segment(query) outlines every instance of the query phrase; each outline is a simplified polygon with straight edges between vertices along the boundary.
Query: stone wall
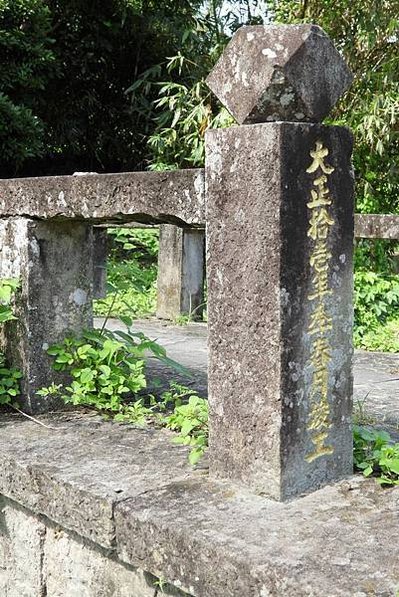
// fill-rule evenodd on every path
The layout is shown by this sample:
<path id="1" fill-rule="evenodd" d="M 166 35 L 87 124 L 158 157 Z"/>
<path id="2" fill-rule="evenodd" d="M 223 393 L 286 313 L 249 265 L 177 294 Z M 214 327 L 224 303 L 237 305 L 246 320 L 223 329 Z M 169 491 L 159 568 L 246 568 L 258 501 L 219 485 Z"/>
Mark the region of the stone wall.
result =
<path id="1" fill-rule="evenodd" d="M 207 458 L 195 469 L 188 464 L 187 447 L 174 444 L 170 432 L 152 429 L 145 430 L 106 422 L 90 414 L 77 413 L 38 416 L 44 427 L 17 415 L 3 415 L 0 421 L 0 597 L 202 597 L 365 597 L 372 596 L 397 597 L 399 588 L 399 567 L 395 539 L 399 532 L 399 488 L 384 490 L 373 480 L 357 476 L 324 488 L 291 502 L 279 502 L 255 495 L 232 484 L 211 480 L 207 474 Z M 154 583 L 162 578 L 162 589 Z"/>
<path id="2" fill-rule="evenodd" d="M 112 550 L 106 550 L 56 525 L 45 517 L 39 517 L 11 500 L 0 495 L 0 596 L 5 597 L 155 597 L 159 595 L 178 597 L 188 595 L 176 588 L 164 583 L 154 576 L 140 569 L 123 563 L 112 554 Z"/>

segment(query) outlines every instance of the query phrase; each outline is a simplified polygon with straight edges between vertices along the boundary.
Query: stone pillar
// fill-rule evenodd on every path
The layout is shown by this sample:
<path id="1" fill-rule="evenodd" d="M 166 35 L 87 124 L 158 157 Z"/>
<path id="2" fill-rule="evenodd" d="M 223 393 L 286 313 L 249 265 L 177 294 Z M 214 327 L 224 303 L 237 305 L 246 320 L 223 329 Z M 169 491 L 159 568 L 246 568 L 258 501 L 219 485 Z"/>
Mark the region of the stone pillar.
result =
<path id="1" fill-rule="evenodd" d="M 108 234 L 106 228 L 94 227 L 93 230 L 93 299 L 101 299 L 106 297 L 107 291 L 107 265 L 108 243 Z"/>
<path id="2" fill-rule="evenodd" d="M 347 129 L 293 120 L 319 120 L 351 81 L 347 68 L 324 33 L 317 26 L 243 27 L 237 32 L 209 78 L 209 85 L 240 123 L 252 124 L 208 132 L 206 140 L 208 315 L 209 339 L 210 475 L 233 480 L 261 494 L 280 500 L 286 500 L 352 473 L 352 263 L 353 241 L 353 179 L 351 163 L 352 137 Z M 255 63 L 258 76 L 250 78 Z M 319 80 L 319 89 L 311 87 Z"/>
<path id="3" fill-rule="evenodd" d="M 58 222 L 37 221 L 23 218 L 0 219 L 0 277 L 19 278 L 21 285 L 16 307 L 18 320 L 5 325 L 3 344 L 9 361 L 23 370 L 22 395 L 17 401 L 25 411 L 32 413 L 46 412 L 59 405 L 54 399 L 37 396 L 36 391 L 56 377 L 51 367 L 51 359 L 45 354 L 48 346 L 64 339 L 69 332 L 78 332 L 92 325 L 92 278 L 93 272 L 92 249 L 92 226 L 83 223 L 70 221 Z"/>
<path id="4" fill-rule="evenodd" d="M 158 292 L 157 303 L 157 318 L 174 320 L 181 315 L 191 315 L 192 319 L 198 320 L 202 317 L 204 302 L 204 269 L 205 235 L 204 230 L 179 228 L 173 225 L 160 225 L 160 232 L 157 288 Z"/>

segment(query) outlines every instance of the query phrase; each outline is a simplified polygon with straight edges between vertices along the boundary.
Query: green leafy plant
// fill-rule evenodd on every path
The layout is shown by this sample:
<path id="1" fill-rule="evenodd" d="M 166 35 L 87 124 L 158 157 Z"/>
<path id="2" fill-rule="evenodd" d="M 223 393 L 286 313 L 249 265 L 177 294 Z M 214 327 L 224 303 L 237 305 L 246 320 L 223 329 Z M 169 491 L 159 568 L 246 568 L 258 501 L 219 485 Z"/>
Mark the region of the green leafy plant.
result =
<path id="1" fill-rule="evenodd" d="M 174 441 L 191 447 L 189 458 L 190 464 L 196 464 L 203 454 L 208 442 L 208 403 L 193 390 L 172 382 L 169 391 L 163 393 L 159 399 L 142 394 L 147 386 L 145 371 L 145 358 L 148 353 L 182 373 L 187 373 L 185 368 L 168 358 L 164 349 L 141 333 L 106 330 L 104 326 L 102 330 L 86 331 L 80 338 L 70 337 L 56 345 L 49 347 L 48 354 L 54 358 L 53 370 L 70 373 L 71 382 L 67 385 L 53 383 L 49 386 L 40 389 L 37 393 L 42 396 L 59 395 L 66 403 L 93 408 L 116 421 L 144 426 L 151 422 L 179 433 Z M 123 318 L 125 324 L 132 324 L 127 318 Z"/>
<path id="2" fill-rule="evenodd" d="M 355 301 L 354 305 L 355 321 L 354 338 L 356 346 L 380 350 L 386 348 L 393 350 L 399 350 L 399 343 L 395 338 L 395 323 L 389 325 L 390 322 L 395 320 L 399 311 L 399 275 L 380 274 L 370 271 L 361 270 L 355 273 Z M 384 333 L 381 328 L 388 324 Z M 378 329 L 378 336 L 374 335 Z M 380 338 L 381 344 L 376 341 Z"/>
<path id="3" fill-rule="evenodd" d="M 4 355 L 0 354 L 0 405 L 11 404 L 20 393 L 19 385 L 22 374 L 19 369 L 6 366 L 5 358 Z"/>
<path id="4" fill-rule="evenodd" d="M 386 322 L 386 323 L 373 328 L 362 335 L 361 338 L 357 338 L 356 347 L 371 351 L 378 351 L 398 353 L 399 351 L 399 318 L 395 318 Z"/>
<path id="5" fill-rule="evenodd" d="M 122 246 L 125 251 L 129 251 L 134 250 L 138 256 L 139 261 L 144 262 L 150 261 L 152 263 L 157 258 L 159 247 L 159 230 L 155 228 L 135 228 L 121 227 L 119 228 L 109 228 L 107 231 L 110 238 L 114 243 Z"/>
<path id="6" fill-rule="evenodd" d="M 171 413 L 161 416 L 159 421 L 169 429 L 178 432 L 178 436 L 173 441 L 176 443 L 190 446 L 189 460 L 192 465 L 195 465 L 203 455 L 205 450 L 208 445 L 208 402 L 206 399 L 199 397 L 197 392 L 186 387 L 175 383 L 171 383 L 171 390 L 162 394 L 161 408 L 166 408 L 172 403 L 173 409 Z"/>
<path id="7" fill-rule="evenodd" d="M 354 464 L 356 468 L 363 472 L 364 476 L 368 477 L 372 475 L 376 476 L 376 480 L 382 485 L 399 485 L 399 443 L 394 443 L 387 432 L 354 425 Z"/>
<path id="8" fill-rule="evenodd" d="M 11 404 L 20 393 L 19 382 L 22 377 L 22 373 L 16 368 L 8 367 L 6 363 L 5 355 L 0 352 L 0 405 Z M 2 279 L 0 282 L 0 325 L 16 319 L 12 306 L 12 298 L 19 285 L 18 280 L 12 279 Z"/>
<path id="9" fill-rule="evenodd" d="M 18 280 L 12 279 L 0 279 L 0 324 L 16 319 L 11 304 L 12 298 L 19 285 Z"/>
<path id="10" fill-rule="evenodd" d="M 111 415 L 117 422 L 126 420 L 140 424 L 144 424 L 146 416 L 150 415 L 152 411 L 144 405 L 139 393 L 146 388 L 145 365 L 144 354 L 150 352 L 154 358 L 162 359 L 169 364 L 174 362 L 167 358 L 165 350 L 155 342 L 140 333 L 106 330 L 104 326 L 101 330 L 85 331 L 80 338 L 68 337 L 61 343 L 49 347 L 48 354 L 54 358 L 53 370 L 70 373 L 71 383 L 65 386 L 53 384 L 47 388 L 42 388 L 38 393 L 45 396 L 52 392 L 58 393 L 66 403 L 93 407 L 105 414 Z M 125 323 L 131 323 L 128 319 L 124 318 Z"/>
<path id="11" fill-rule="evenodd" d="M 107 264 L 108 291 L 107 298 L 95 301 L 94 308 L 96 315 L 117 317 L 124 315 L 135 317 L 143 317 L 154 313 L 156 308 L 156 298 L 157 258 L 159 246 L 159 231 L 155 229 L 141 229 L 115 228 L 108 231 L 110 239 L 111 248 Z"/>

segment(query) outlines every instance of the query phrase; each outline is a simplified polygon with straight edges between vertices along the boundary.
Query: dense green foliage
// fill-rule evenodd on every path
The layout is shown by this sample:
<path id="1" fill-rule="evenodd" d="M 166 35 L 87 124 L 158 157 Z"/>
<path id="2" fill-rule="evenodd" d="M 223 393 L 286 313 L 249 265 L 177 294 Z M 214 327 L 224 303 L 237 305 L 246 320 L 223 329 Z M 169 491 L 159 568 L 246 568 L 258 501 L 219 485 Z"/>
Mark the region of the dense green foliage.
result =
<path id="1" fill-rule="evenodd" d="M 140 73 L 177 51 L 183 29 L 188 25 L 199 4 L 182 0 L 109 0 L 102 2 L 91 0 L 0 0 L 0 148 L 2 156 L 0 175 L 70 173 L 74 171 L 117 171 L 121 169 L 136 169 L 142 164 L 143 140 L 151 126 L 146 106 L 134 104 L 125 92 Z"/>
<path id="2" fill-rule="evenodd" d="M 181 38 L 178 52 L 170 56 L 166 60 L 142 73 L 134 85 L 128 90 L 135 102 L 143 101 L 148 106 L 147 97 L 156 95 L 156 101 L 152 104 L 150 116 L 154 123 L 155 129 L 148 139 L 150 169 L 161 170 L 202 166 L 204 162 L 204 137 L 206 129 L 229 126 L 235 122 L 231 115 L 215 99 L 206 85 L 205 79 L 228 42 L 233 31 L 243 24 L 252 24 L 259 23 L 260 19 L 251 13 L 250 5 L 257 3 L 238 0 L 230 2 L 230 11 L 222 11 L 224 3 L 217 0 L 209 0 L 191 22 L 186 24 Z"/>
<path id="3" fill-rule="evenodd" d="M 95 315 L 115 317 L 122 315 L 128 315 L 132 317 L 143 317 L 155 313 L 156 301 L 157 257 L 159 245 L 159 231 L 155 229 L 112 228 L 108 230 L 111 247 L 107 264 L 108 291 L 107 298 L 95 301 L 94 307 Z"/>
<path id="4" fill-rule="evenodd" d="M 355 274 L 355 303 L 354 340 L 357 347 L 366 349 L 399 352 L 399 276 L 384 275 L 368 271 L 358 270 Z"/>
<path id="5" fill-rule="evenodd" d="M 45 89 L 50 76 L 54 73 L 55 60 L 49 35 L 51 27 L 50 10 L 42 0 L 0 0 L 0 148 L 2 159 L 0 170 L 11 174 L 17 171 L 27 159 L 41 154 L 44 148 L 44 126 L 38 114 L 45 101 Z"/>

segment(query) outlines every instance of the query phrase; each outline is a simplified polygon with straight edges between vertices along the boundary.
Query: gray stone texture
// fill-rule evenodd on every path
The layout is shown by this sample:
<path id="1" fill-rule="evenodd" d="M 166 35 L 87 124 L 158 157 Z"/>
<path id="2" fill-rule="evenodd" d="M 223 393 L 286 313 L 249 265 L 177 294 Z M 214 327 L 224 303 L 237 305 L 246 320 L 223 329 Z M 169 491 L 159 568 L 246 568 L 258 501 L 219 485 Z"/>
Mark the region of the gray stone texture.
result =
<path id="1" fill-rule="evenodd" d="M 20 279 L 20 288 L 16 301 L 17 321 L 6 324 L 2 340 L 9 361 L 24 372 L 21 388 L 21 396 L 17 401 L 28 412 L 44 412 L 58 405 L 57 401 L 35 395 L 38 389 L 49 384 L 52 379 L 58 379 L 51 367 L 51 360 L 45 352 L 50 345 L 63 339 L 71 332 L 80 332 L 83 328 L 92 326 L 92 280 L 93 274 L 92 251 L 92 228 L 88 224 L 73 222 L 52 222 L 36 221 L 24 218 L 0 219 L 0 277 L 14 277 Z"/>
<path id="2" fill-rule="evenodd" d="M 156 586 L 152 583 L 147 581 L 145 574 L 142 570 L 125 566 L 111 557 L 105 552 L 95 548 L 86 542 L 73 537 L 61 528 L 54 528 L 48 527 L 46 531 L 46 539 L 44 547 L 44 580 L 48 597 L 156 597 Z"/>
<path id="3" fill-rule="evenodd" d="M 384 491 L 374 481 L 353 477 L 339 484 L 329 486 L 288 504 L 276 502 L 242 492 L 223 484 L 196 482 L 177 483 L 120 504 L 116 507 L 116 535 L 120 558 L 131 563 L 142 562 L 153 571 L 160 571 L 176 585 L 182 586 L 195 597 L 349 597 L 364 597 L 374 595 L 396 597 L 399 586 L 399 562 L 392 542 L 393 530 L 398 528 L 399 489 Z"/>
<path id="4" fill-rule="evenodd" d="M 287 499 L 349 474 L 352 468 L 352 432 L 351 428 L 352 390 L 352 264 L 353 230 L 353 178 L 350 159 L 353 139 L 347 129 L 313 124 L 269 123 L 208 132 L 206 142 L 208 308 L 209 350 L 210 462 L 212 475 L 246 485 L 256 492 L 278 499 Z M 333 328 L 328 337 L 332 356 L 328 368 L 328 398 L 331 422 L 327 440 L 335 454 L 320 457 L 309 463 L 305 459 L 311 448 L 311 438 L 307 428 L 309 422 L 312 367 L 310 363 L 311 339 L 308 331 L 312 315 L 309 297 L 312 275 L 310 264 L 311 244 L 308 237 L 309 217 L 307 204 L 311 198 L 313 178 L 306 171 L 312 162 L 310 155 L 318 139 L 329 149 L 328 161 L 335 169 L 327 181 L 332 201 L 331 212 L 335 221 L 328 243 L 332 257 L 329 266 L 328 282 L 333 294 L 325 299 L 333 320 Z"/>
<path id="5" fill-rule="evenodd" d="M 106 228 L 94 227 L 93 230 L 93 299 L 101 299 L 106 297 L 107 291 L 107 267 L 108 245 L 108 234 Z"/>
<path id="6" fill-rule="evenodd" d="M 399 240 L 399 215 L 365 214 L 357 214 L 355 217 L 355 237 L 360 238 L 389 239 L 394 239 Z"/>
<path id="7" fill-rule="evenodd" d="M 43 573 L 42 566 L 43 548 L 45 536 L 45 526 L 42 522 L 0 495 L 0 596 L 5 597 L 43 597 Z"/>
<path id="8" fill-rule="evenodd" d="M 192 319 L 201 319 L 204 303 L 204 287 L 205 233 L 201 230 L 180 228 L 172 225 L 165 224 L 160 227 L 157 288 L 157 318 L 174 320 L 183 315 L 190 315 Z"/>
<path id="9" fill-rule="evenodd" d="M 235 34 L 208 78 L 207 82 L 210 88 L 240 124 L 269 121 L 322 121 L 352 82 L 352 76 L 344 61 L 324 31 L 319 26 L 308 24 L 299 25 L 273 25 L 241 27 Z"/>
<path id="10" fill-rule="evenodd" d="M 157 577 L 117 560 L 114 551 L 101 549 L 101 547 L 65 530 L 45 518 L 40 518 L 12 501 L 0 496 L 0 593 L 3 597 L 157 597 L 160 591 Z M 163 594 L 167 597 L 181 597 L 185 595 L 175 587 L 163 583 Z"/>
<path id="11" fill-rule="evenodd" d="M 0 217 L 21 216 L 46 219 L 65 219 L 88 220 L 99 223 L 103 221 L 119 223 L 135 221 L 146 223 L 158 223 L 167 222 L 182 225 L 203 225 L 205 221 L 205 206 L 203 176 L 203 170 L 183 170 L 171 172 L 140 172 L 116 174 L 104 174 L 85 176 L 62 176 L 4 180 L 0 180 Z"/>
<path id="12" fill-rule="evenodd" d="M 29 492 L 32 496 L 29 514 L 7 500 L 2 500 L 2 510 L 7 507 L 6 515 L 0 514 L 0 578 L 4 588 L 9 574 L 15 579 L 14 569 L 18 571 L 19 592 L 1 592 L 6 597 L 43 597 L 44 591 L 35 593 L 36 587 L 47 587 L 47 597 L 61 596 L 64 582 L 66 597 L 80 591 L 79 597 L 109 597 L 130 596 L 127 587 L 140 587 L 143 593 L 131 593 L 131 597 L 147 597 L 145 581 L 150 589 L 154 579 L 136 569 L 145 570 L 196 597 L 320 597 L 368 597 L 372 595 L 395 597 L 399 588 L 399 563 L 394 538 L 399 534 L 399 488 L 383 489 L 373 480 L 355 476 L 286 504 L 251 494 L 228 483 L 209 481 L 201 471 L 191 469 L 186 460 L 187 450 L 171 443 L 169 434 L 106 423 L 90 414 L 60 417 L 40 417 L 41 421 L 59 428 L 58 433 L 16 416 L 3 416 L 0 425 L 0 492 L 12 493 L 25 503 Z M 105 498 L 113 505 L 109 510 L 109 545 L 94 542 L 103 536 L 104 520 L 92 506 Z M 53 512 L 56 517 L 43 518 L 43 504 L 48 504 L 47 513 Z M 77 533 L 71 532 L 71 512 L 80 525 L 73 524 Z M 58 513 L 51 504 L 60 501 Z M 35 483 L 34 476 L 43 478 L 43 483 Z M 168 589 L 166 595 L 179 593 Z"/>
<path id="13" fill-rule="evenodd" d="M 47 429 L 34 423 L 3 415 L 0 424 L 0 493 L 38 514 L 44 515 L 60 525 L 106 548 L 113 548 L 115 540 L 113 513 L 116 503 L 176 480 L 184 480 L 192 475 L 187 458 L 187 448 L 171 444 L 172 433 L 140 430 L 133 427 L 101 422 L 100 417 L 59 414 L 47 420 L 51 428 Z M 193 476 L 200 477 L 203 473 L 201 466 Z"/>

